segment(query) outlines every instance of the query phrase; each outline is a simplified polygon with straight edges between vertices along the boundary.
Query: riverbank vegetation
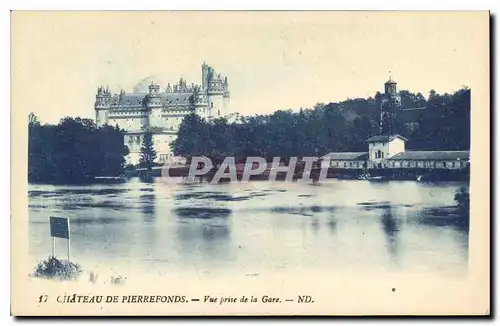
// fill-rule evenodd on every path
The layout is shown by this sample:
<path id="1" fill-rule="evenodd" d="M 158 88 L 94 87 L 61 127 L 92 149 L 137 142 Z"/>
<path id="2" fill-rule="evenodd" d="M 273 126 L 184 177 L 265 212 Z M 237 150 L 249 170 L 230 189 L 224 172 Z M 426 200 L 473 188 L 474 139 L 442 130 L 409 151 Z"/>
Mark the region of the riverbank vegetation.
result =
<path id="1" fill-rule="evenodd" d="M 64 280 L 75 280 L 82 274 L 82 269 L 80 265 L 76 263 L 70 261 L 64 260 L 60 260 L 53 256 L 49 256 L 46 260 L 39 262 L 35 269 L 34 273 L 32 274 L 34 277 L 51 279 Z"/>
<path id="2" fill-rule="evenodd" d="M 181 124 L 178 136 L 171 146 L 175 154 L 189 158 L 193 156 L 207 156 L 216 164 L 222 161 L 226 156 L 235 156 L 239 162 L 249 156 L 260 156 L 269 159 L 278 156 L 285 158 L 295 156 L 320 156 L 333 151 L 367 151 L 366 139 L 379 133 L 380 99 L 382 95 L 378 93 L 375 97 L 352 99 L 336 103 L 318 104 L 311 109 L 289 110 L 280 110 L 268 115 L 257 115 L 241 118 L 239 122 L 229 123 L 224 118 L 207 121 L 193 114 L 185 117 Z M 427 99 L 420 93 L 414 94 L 407 91 L 400 91 L 403 108 L 426 108 L 423 110 L 397 111 L 394 124 L 396 132 L 408 138 L 407 149 L 432 150 L 462 150 L 470 148 L 470 90 L 465 87 L 451 94 L 438 95 L 435 91 L 431 91 Z"/>
<path id="3" fill-rule="evenodd" d="M 469 190 L 467 187 L 461 186 L 456 192 L 454 196 L 454 199 L 460 212 L 464 214 L 465 215 L 469 215 L 470 207 L 470 197 Z"/>
<path id="4" fill-rule="evenodd" d="M 117 127 L 105 126 L 98 128 L 91 119 L 72 118 L 68 117 L 62 119 L 57 125 L 49 124 L 41 124 L 34 114 L 30 114 L 29 123 L 28 168 L 28 181 L 36 183 L 69 183 L 88 182 L 99 176 L 120 176 L 124 171 L 125 157 L 128 153 L 128 149 L 124 144 L 123 131 Z"/>

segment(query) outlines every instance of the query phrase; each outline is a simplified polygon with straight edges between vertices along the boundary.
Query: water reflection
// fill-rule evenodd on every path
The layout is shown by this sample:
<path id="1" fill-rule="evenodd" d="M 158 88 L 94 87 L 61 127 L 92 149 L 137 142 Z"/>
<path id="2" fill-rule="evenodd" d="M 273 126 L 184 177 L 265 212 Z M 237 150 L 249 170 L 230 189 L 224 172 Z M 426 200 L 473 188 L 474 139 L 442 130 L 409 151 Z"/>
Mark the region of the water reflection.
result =
<path id="1" fill-rule="evenodd" d="M 179 248 L 185 257 L 191 257 L 196 256 L 207 262 L 213 263 L 213 262 L 227 259 L 229 255 L 230 237 L 230 229 L 229 222 L 224 218 L 214 218 L 209 220 L 205 219 L 191 220 L 187 221 L 183 220 L 176 222 L 176 238 L 179 242 Z"/>
<path id="2" fill-rule="evenodd" d="M 51 242 L 48 236 L 48 216 L 70 216 L 72 227 L 72 251 L 76 259 L 118 264 L 122 261 L 142 263 L 147 271 L 154 261 L 154 268 L 179 269 L 193 268 L 211 270 L 217 267 L 244 268 L 246 273 L 262 274 L 264 268 L 279 268 L 290 271 L 308 267 L 322 269 L 357 269 L 363 271 L 379 268 L 396 270 L 425 268 L 429 270 L 454 272 L 467 265 L 468 219 L 460 218 L 454 205 L 453 195 L 460 184 L 443 184 L 432 186 L 406 182 L 391 182 L 373 185 L 359 181 L 340 181 L 315 187 L 282 183 L 276 184 L 255 182 L 244 185 L 218 185 L 202 184 L 169 186 L 159 183 L 142 183 L 138 181 L 122 185 L 104 185 L 100 187 L 30 186 L 29 193 L 30 225 L 30 253 L 39 258 L 51 252 Z"/>
<path id="3" fill-rule="evenodd" d="M 175 226 L 176 230 L 176 238 L 179 242 L 179 248 L 186 258 L 195 256 L 199 257 L 209 265 L 226 263 L 227 259 L 231 257 L 231 246 L 229 218 L 233 212 L 227 205 L 233 200 L 237 201 L 245 196 L 233 196 L 232 194 L 222 191 L 194 191 L 186 191 L 175 194 L 174 206 L 179 206 L 172 210 L 176 218 Z"/>
<path id="4" fill-rule="evenodd" d="M 391 208 L 384 208 L 381 220 L 382 229 L 384 234 L 388 251 L 390 257 L 393 262 L 397 263 L 398 259 L 398 250 L 399 252 L 398 243 L 399 239 L 398 234 L 401 229 L 401 225 L 400 221 L 393 216 Z"/>
<path id="5" fill-rule="evenodd" d="M 468 232 L 469 230 L 470 219 L 469 212 L 464 212 L 455 206 L 448 206 L 444 207 L 437 207 L 425 208 L 418 212 L 418 223 L 435 227 L 452 227 L 464 232 Z"/>
<path id="6" fill-rule="evenodd" d="M 222 218 L 226 218 L 231 214 L 231 210 L 226 208 L 221 208 L 199 207 L 180 207 L 182 208 L 177 208 L 173 210 L 176 215 L 181 218 L 188 219 L 203 219 Z"/>
<path id="7" fill-rule="evenodd" d="M 148 190 L 150 189 L 146 190 L 141 189 L 141 194 L 139 198 L 140 209 L 144 216 L 146 221 L 150 221 L 154 219 L 155 217 L 156 195 L 155 193 L 154 193 L 154 189 Z M 144 193 L 143 191 L 147 191 L 147 192 Z M 153 191 L 152 193 L 148 192 Z"/>
<path id="8" fill-rule="evenodd" d="M 320 228 L 319 219 L 317 216 L 313 216 L 311 219 L 311 226 L 314 233 L 316 233 L 318 232 Z"/>
<path id="9" fill-rule="evenodd" d="M 332 216 L 328 218 L 327 225 L 331 233 L 335 233 L 337 230 L 337 223 L 336 219 Z"/>

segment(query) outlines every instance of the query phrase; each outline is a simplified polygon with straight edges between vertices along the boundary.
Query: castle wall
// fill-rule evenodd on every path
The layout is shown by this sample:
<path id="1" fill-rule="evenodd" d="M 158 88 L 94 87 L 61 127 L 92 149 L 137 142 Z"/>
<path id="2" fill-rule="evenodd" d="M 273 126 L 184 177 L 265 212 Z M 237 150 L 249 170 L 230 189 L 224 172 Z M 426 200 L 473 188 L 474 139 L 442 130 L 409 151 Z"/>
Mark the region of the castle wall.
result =
<path id="1" fill-rule="evenodd" d="M 108 124 L 112 126 L 118 125 L 121 128 L 128 131 L 137 131 L 144 127 L 148 125 L 148 116 L 137 116 L 126 114 L 122 116 L 116 116 L 108 117 Z"/>
<path id="2" fill-rule="evenodd" d="M 100 127 L 107 123 L 108 123 L 108 111 L 106 110 L 100 109 L 102 110 L 96 110 L 96 126 Z"/>
<path id="3" fill-rule="evenodd" d="M 157 162 L 164 163 L 170 161 L 174 158 L 172 150 L 170 148 L 170 143 L 175 140 L 177 136 L 175 132 L 169 133 L 161 132 L 153 133 L 152 139 L 154 148 L 157 154 Z M 143 137 L 144 133 L 127 133 L 124 138 L 124 143 L 129 149 L 129 154 L 126 158 L 126 164 L 131 164 L 135 165 L 139 163 L 141 149 L 142 145 Z"/>
<path id="4" fill-rule="evenodd" d="M 222 95 L 210 95 L 209 98 L 210 108 L 212 117 L 216 118 L 221 117 L 226 115 L 225 105 L 224 100 Z"/>
<path id="5" fill-rule="evenodd" d="M 222 108 L 221 111 L 225 116 L 231 114 L 230 105 L 230 97 L 228 96 L 223 96 L 222 104 Z"/>
<path id="6" fill-rule="evenodd" d="M 173 157 L 173 153 L 170 147 L 170 143 L 176 139 L 176 135 L 174 133 L 168 134 L 162 133 L 154 134 L 153 137 L 155 150 L 157 151 L 157 162 L 164 163 L 170 161 Z"/>

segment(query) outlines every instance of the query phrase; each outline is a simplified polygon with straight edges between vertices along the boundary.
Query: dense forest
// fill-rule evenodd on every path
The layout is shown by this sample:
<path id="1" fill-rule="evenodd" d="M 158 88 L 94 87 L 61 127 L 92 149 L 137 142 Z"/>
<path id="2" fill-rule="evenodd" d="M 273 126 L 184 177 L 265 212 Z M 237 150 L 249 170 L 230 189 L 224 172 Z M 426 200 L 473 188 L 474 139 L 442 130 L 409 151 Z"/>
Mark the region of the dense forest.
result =
<path id="1" fill-rule="evenodd" d="M 269 159 L 276 156 L 282 157 L 286 161 L 286 157 L 299 156 L 320 156 L 333 151 L 367 151 L 366 139 L 380 133 L 380 101 L 382 94 L 378 93 L 375 97 L 352 99 L 337 103 L 317 104 L 312 109 L 288 110 L 279 110 L 269 115 L 259 115 L 244 117 L 236 123 L 229 123 L 224 118 L 207 121 L 193 114 L 184 118 L 177 138 L 171 145 L 175 154 L 189 158 L 204 155 L 211 158 L 216 164 L 228 156 L 235 156 L 239 162 L 249 156 L 261 156 Z M 400 91 L 402 108 L 397 111 L 394 126 L 396 132 L 408 138 L 407 149 L 424 150 L 464 150 L 470 148 L 470 90 L 465 87 L 451 94 L 440 95 L 431 90 L 427 99 L 420 93 L 414 94 L 407 91 Z M 409 108 L 425 108 L 420 115 L 410 118 L 411 122 L 417 123 L 417 128 L 409 128 L 407 111 L 401 110 Z"/>
<path id="2" fill-rule="evenodd" d="M 92 181 L 96 176 L 117 176 L 124 172 L 124 158 L 128 153 L 128 149 L 124 146 L 123 131 L 116 127 L 106 126 L 97 128 L 93 120 L 67 117 L 62 119 L 57 125 L 46 124 L 42 125 L 34 115 L 30 113 L 29 124 L 28 167 L 28 181 L 46 183 L 71 183 Z"/>

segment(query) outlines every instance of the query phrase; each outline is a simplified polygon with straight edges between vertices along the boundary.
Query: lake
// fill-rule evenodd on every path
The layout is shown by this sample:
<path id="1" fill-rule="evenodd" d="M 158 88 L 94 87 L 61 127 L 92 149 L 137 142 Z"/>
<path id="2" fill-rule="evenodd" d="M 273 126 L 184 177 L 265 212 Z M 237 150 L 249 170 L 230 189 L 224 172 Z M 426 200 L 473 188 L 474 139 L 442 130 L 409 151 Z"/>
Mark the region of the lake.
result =
<path id="1" fill-rule="evenodd" d="M 29 185 L 30 257 L 33 264 L 47 257 L 52 249 L 48 220 L 49 216 L 71 217 L 71 255 L 84 269 L 100 271 L 110 270 L 121 275 L 133 270 L 144 276 L 188 272 L 204 275 L 219 275 L 260 276 L 269 273 L 294 273 L 298 271 L 313 270 L 336 273 L 362 272 L 375 273 L 429 273 L 445 277 L 461 277 L 466 275 L 468 263 L 468 228 L 462 226 L 446 216 L 445 208 L 454 204 L 454 192 L 466 183 L 461 182 L 419 183 L 412 181 L 371 182 L 360 180 L 329 180 L 318 185 L 280 182 L 255 181 L 247 183 L 204 184 L 166 184 L 161 182 L 145 183 L 133 179 L 123 184 L 75 186 Z M 66 260 L 66 241 L 58 238 L 56 254 Z"/>

